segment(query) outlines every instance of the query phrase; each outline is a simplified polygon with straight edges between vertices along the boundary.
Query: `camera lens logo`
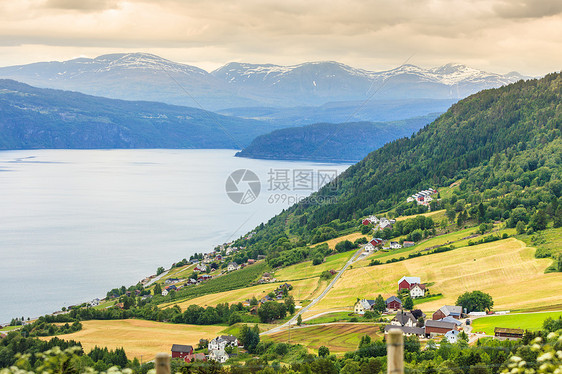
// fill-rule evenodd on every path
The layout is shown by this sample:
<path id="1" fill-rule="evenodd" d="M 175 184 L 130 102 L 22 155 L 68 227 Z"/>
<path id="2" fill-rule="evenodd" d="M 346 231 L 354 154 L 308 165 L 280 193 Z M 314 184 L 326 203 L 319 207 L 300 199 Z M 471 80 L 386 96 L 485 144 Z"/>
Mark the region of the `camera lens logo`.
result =
<path id="1" fill-rule="evenodd" d="M 225 187 L 227 194 L 232 201 L 239 204 L 249 204 L 256 200 L 259 195 L 261 187 L 261 183 L 257 175 L 249 169 L 240 169 L 231 173 L 227 179 Z"/>

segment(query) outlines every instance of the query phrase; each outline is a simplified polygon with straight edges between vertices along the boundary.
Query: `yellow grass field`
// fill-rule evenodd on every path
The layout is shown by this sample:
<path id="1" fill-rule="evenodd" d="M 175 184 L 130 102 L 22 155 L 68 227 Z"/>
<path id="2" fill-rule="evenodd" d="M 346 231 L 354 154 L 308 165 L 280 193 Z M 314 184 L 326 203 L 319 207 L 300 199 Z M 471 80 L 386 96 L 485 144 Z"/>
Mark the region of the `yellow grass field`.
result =
<path id="1" fill-rule="evenodd" d="M 343 241 L 348 240 L 352 242 L 356 240 L 361 237 L 365 237 L 369 240 L 372 238 L 367 235 L 364 235 L 359 232 L 355 232 L 357 233 L 352 233 L 347 235 L 335 238 L 322 242 L 312 245 L 312 247 L 314 247 L 327 243 L 330 249 L 335 249 L 335 245 Z"/>
<path id="2" fill-rule="evenodd" d="M 255 296 L 258 300 L 277 288 L 282 283 L 269 283 L 241 289 L 206 295 L 185 301 L 177 304 L 183 311 L 190 305 L 196 304 L 203 307 L 210 306 L 214 306 L 220 303 L 235 303 L 242 302 Z M 323 288 L 319 287 L 319 278 L 311 278 L 302 280 L 289 282 L 294 287 L 290 293 L 295 299 L 297 303 L 303 300 L 310 300 L 315 294 L 319 294 Z M 324 287 L 326 282 L 322 282 Z M 174 304 L 168 304 L 169 307 Z"/>
<path id="3" fill-rule="evenodd" d="M 419 214 L 414 215 L 397 217 L 395 221 L 401 221 L 417 217 L 419 215 L 427 217 L 431 217 L 435 220 L 437 218 L 443 218 L 445 215 L 446 209 L 441 209 L 443 210 L 438 210 L 436 211 Z"/>
<path id="4" fill-rule="evenodd" d="M 308 327 L 296 328 L 291 329 L 291 343 L 297 343 L 305 346 L 312 352 L 317 353 L 318 348 L 322 346 L 327 346 L 332 354 L 341 354 L 350 351 L 356 350 L 360 341 L 361 337 L 368 334 L 371 338 L 375 338 L 376 334 L 380 335 L 379 327 L 372 324 L 351 324 L 347 323 L 345 324 L 317 325 Z M 289 331 L 284 331 L 264 337 L 264 340 L 271 340 L 275 342 L 289 342 Z"/>
<path id="5" fill-rule="evenodd" d="M 87 353 L 96 346 L 105 347 L 112 349 L 123 347 L 129 359 L 138 358 L 145 362 L 153 359 L 158 352 L 165 352 L 169 353 L 173 344 L 188 344 L 195 347 L 201 338 L 214 338 L 225 326 L 202 326 L 164 323 L 132 319 L 127 320 L 89 321 L 82 321 L 83 330 L 74 333 L 57 336 L 62 339 L 80 341 Z M 42 337 L 41 340 L 48 340 L 52 337 Z"/>
<path id="6" fill-rule="evenodd" d="M 403 276 L 418 276 L 426 283 L 435 283 L 430 288 L 432 293 L 443 293 L 444 298 L 417 305 L 424 311 L 433 311 L 445 304 L 454 303 L 459 295 L 467 291 L 478 290 L 489 293 L 493 297 L 495 309 L 523 310 L 543 306 L 562 304 L 562 293 L 558 292 L 562 284 L 562 273 L 543 274 L 552 259 L 534 259 L 535 248 L 527 247 L 523 242 L 513 238 L 503 240 L 469 247 L 464 247 L 448 252 L 424 256 L 395 263 L 369 267 L 356 268 L 346 271 L 328 294 L 313 309 L 318 311 L 351 307 L 358 298 L 375 298 L 379 293 L 386 297 L 395 294 L 398 280 Z"/>

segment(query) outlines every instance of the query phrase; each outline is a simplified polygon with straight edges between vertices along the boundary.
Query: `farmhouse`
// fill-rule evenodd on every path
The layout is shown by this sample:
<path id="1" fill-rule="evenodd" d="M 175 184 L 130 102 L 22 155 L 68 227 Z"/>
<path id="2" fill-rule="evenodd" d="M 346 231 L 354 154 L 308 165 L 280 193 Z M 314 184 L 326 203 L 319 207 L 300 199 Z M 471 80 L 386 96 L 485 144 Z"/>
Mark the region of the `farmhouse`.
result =
<path id="1" fill-rule="evenodd" d="M 410 312 L 399 311 L 395 317 L 390 323 L 391 325 L 395 326 L 399 326 L 416 327 L 417 319 L 413 316 L 414 315 Z"/>
<path id="2" fill-rule="evenodd" d="M 434 337 L 438 335 L 443 335 L 452 330 L 456 330 L 456 325 L 452 323 L 442 321 L 430 320 L 425 321 L 425 332 L 426 336 L 430 337 Z"/>
<path id="3" fill-rule="evenodd" d="M 379 246 L 383 244 L 383 239 L 379 238 L 374 238 L 368 243 L 371 244 L 373 248 Z"/>
<path id="4" fill-rule="evenodd" d="M 204 264 L 198 264 L 194 269 L 195 272 L 206 272 L 207 268 L 208 267 Z"/>
<path id="5" fill-rule="evenodd" d="M 421 282 L 420 277 L 409 277 L 403 276 L 398 282 L 398 291 L 405 290 L 410 290 L 411 286 L 415 284 L 420 284 Z"/>
<path id="6" fill-rule="evenodd" d="M 432 317 L 433 320 L 440 320 L 446 317 L 450 316 L 456 319 L 460 319 L 462 312 L 462 307 L 460 306 L 455 306 L 445 305 L 435 312 Z"/>
<path id="7" fill-rule="evenodd" d="M 247 261 L 248 265 L 254 264 L 255 262 L 255 260 L 253 259 L 248 259 Z"/>
<path id="8" fill-rule="evenodd" d="M 189 355 L 193 354 L 193 347 L 190 345 L 185 345 L 173 344 L 172 348 L 171 349 L 172 354 L 172 358 L 183 358 Z"/>
<path id="9" fill-rule="evenodd" d="M 238 269 L 238 266 L 236 262 L 230 262 L 227 266 L 227 271 L 233 271 Z"/>
<path id="10" fill-rule="evenodd" d="M 416 283 L 416 284 L 411 285 L 410 290 L 410 296 L 411 298 L 415 298 L 424 297 L 426 289 L 425 284 L 420 284 Z"/>
<path id="11" fill-rule="evenodd" d="M 402 304 L 401 300 L 397 297 L 396 296 L 392 296 L 385 300 L 387 310 L 398 310 L 402 308 Z"/>
<path id="12" fill-rule="evenodd" d="M 161 294 L 163 295 L 161 296 L 167 296 L 168 294 L 168 290 L 167 289 L 163 289 Z"/>
<path id="13" fill-rule="evenodd" d="M 209 350 L 209 354 L 208 356 L 210 360 L 212 360 L 222 363 L 226 362 L 228 360 L 229 356 L 224 350 Z"/>
<path id="14" fill-rule="evenodd" d="M 459 331 L 455 330 L 450 330 L 452 331 L 448 331 L 445 335 L 445 337 L 449 343 L 453 344 L 457 343 L 458 339 Z"/>
<path id="15" fill-rule="evenodd" d="M 228 346 L 234 347 L 238 346 L 238 341 L 236 337 L 231 335 L 223 335 L 215 338 L 210 341 L 208 345 L 208 349 L 211 350 L 223 350 Z"/>
<path id="16" fill-rule="evenodd" d="M 190 363 L 188 362 L 201 361 L 205 361 L 207 360 L 205 354 L 203 353 L 193 353 L 195 354 L 190 354 L 185 356 L 184 359 L 185 362 Z"/>
<path id="17" fill-rule="evenodd" d="M 524 330 L 520 329 L 507 328 L 503 328 L 495 327 L 494 332 L 495 337 L 501 338 L 505 338 L 518 339 L 522 338 L 524 333 Z"/>
<path id="18" fill-rule="evenodd" d="M 389 331 L 393 329 L 398 329 L 402 331 L 405 336 L 410 336 L 415 335 L 420 337 L 424 335 L 424 330 L 423 328 L 415 327 L 403 326 L 399 326 L 390 324 L 385 326 L 385 334 L 388 334 Z"/>
<path id="19" fill-rule="evenodd" d="M 361 315 L 365 313 L 365 311 L 372 310 L 372 308 L 375 302 L 376 301 L 372 300 L 361 299 L 355 304 L 354 308 L 354 312 L 355 314 L 359 314 Z"/>
<path id="20" fill-rule="evenodd" d="M 399 244 L 399 242 L 391 241 L 390 244 L 390 248 L 393 249 L 397 249 L 402 248 L 402 245 Z"/>
<path id="21" fill-rule="evenodd" d="M 411 247 L 415 245 L 415 242 L 411 241 L 404 241 L 403 243 L 403 247 L 408 248 L 406 247 Z"/>

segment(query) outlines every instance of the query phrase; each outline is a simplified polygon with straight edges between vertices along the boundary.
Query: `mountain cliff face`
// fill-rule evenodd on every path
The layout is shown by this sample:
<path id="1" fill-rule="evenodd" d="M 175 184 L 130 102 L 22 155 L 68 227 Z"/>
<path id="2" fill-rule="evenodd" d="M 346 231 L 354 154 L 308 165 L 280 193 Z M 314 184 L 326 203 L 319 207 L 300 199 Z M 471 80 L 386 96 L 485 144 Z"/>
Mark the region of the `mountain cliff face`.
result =
<path id="1" fill-rule="evenodd" d="M 104 55 L 93 59 L 82 58 L 61 62 L 45 62 L 0 68 L 0 77 L 12 79 L 40 87 L 79 91 L 84 93 L 118 99 L 159 101 L 171 104 L 199 107 L 211 110 L 239 107 L 264 107 L 317 106 L 332 102 L 351 101 L 403 99 L 459 99 L 486 88 L 497 87 L 523 78 L 515 72 L 505 75 L 484 72 L 461 65 L 451 64 L 432 69 L 424 69 L 411 65 L 404 65 L 392 70 L 377 72 L 358 69 L 336 62 L 312 62 L 291 66 L 264 64 L 230 63 L 210 73 L 196 67 L 167 60 L 154 55 L 142 53 Z"/>

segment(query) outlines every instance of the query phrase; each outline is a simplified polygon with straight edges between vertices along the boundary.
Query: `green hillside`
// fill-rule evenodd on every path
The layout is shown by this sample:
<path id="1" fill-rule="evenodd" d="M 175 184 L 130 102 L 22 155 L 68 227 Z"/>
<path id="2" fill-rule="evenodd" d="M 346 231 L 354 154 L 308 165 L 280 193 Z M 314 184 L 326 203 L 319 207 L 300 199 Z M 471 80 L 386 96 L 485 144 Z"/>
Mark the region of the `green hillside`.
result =
<path id="1" fill-rule="evenodd" d="M 258 228 L 256 234 L 244 243 L 253 253 L 268 254 L 271 259 L 283 251 L 307 243 L 315 243 L 319 237 L 327 239 L 340 233 L 359 228 L 358 219 L 369 214 L 375 214 L 392 209 L 394 215 L 421 213 L 423 209 L 405 201 L 410 194 L 429 187 L 446 187 L 458 182 L 449 195 L 431 205 L 433 209 L 447 209 L 451 221 L 457 221 L 460 226 L 469 219 L 475 224 L 504 220 L 509 228 L 519 224 L 520 230 L 532 232 L 543 229 L 548 225 L 562 225 L 562 210 L 560 198 L 562 193 L 562 77 L 558 72 L 537 80 L 522 81 L 501 88 L 483 91 L 467 98 L 452 106 L 446 113 L 411 137 L 394 141 L 371 153 L 362 161 L 348 169 L 338 180 L 319 191 L 315 197 L 331 198 L 329 204 L 297 204 Z M 407 233 L 404 225 L 399 231 L 395 229 L 392 235 L 397 236 Z"/>

